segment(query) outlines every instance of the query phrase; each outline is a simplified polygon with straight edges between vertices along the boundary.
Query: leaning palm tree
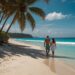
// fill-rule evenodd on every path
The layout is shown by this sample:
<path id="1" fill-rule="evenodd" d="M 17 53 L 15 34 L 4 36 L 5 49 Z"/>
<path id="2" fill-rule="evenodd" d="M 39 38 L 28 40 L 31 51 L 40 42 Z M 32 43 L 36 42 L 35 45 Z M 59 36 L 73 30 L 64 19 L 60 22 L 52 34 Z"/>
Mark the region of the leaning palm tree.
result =
<path id="1" fill-rule="evenodd" d="M 41 17 L 43 20 L 45 18 L 45 14 L 43 10 L 40 8 L 36 7 L 32 7 L 32 3 L 33 4 L 38 0 L 16 0 L 16 3 L 11 6 L 15 8 L 13 8 L 14 10 L 14 16 L 12 21 L 6 32 L 7 34 L 9 30 L 13 24 L 17 21 L 18 21 L 22 32 L 24 29 L 26 24 L 26 20 L 28 20 L 33 30 L 35 28 L 35 24 L 36 24 L 34 19 L 32 15 L 30 14 L 34 13 Z"/>
<path id="2" fill-rule="evenodd" d="M 1 13 L 0 16 L 0 24 L 2 22 L 4 15 L 4 13 Z"/>
<path id="3" fill-rule="evenodd" d="M 1 24 L 2 20 L 5 20 L 2 27 L 0 31 L 1 31 L 9 17 L 13 14 L 13 8 L 15 8 L 11 6 L 17 2 L 14 0 L 0 0 L 0 14 L 1 14 L 0 18 L 0 22 Z"/>
<path id="4" fill-rule="evenodd" d="M 0 0 L 0 14 L 1 12 L 3 18 L 4 14 L 4 11 L 6 7 L 4 6 L 8 3 L 7 2 L 6 0 Z"/>
<path id="5" fill-rule="evenodd" d="M 6 14 L 8 15 L 3 17 L 5 17 L 5 20 L 0 30 L 1 33 L 8 19 L 12 14 Z"/>
<path id="6" fill-rule="evenodd" d="M 5 20 L 0 30 L 0 33 L 2 31 L 5 25 L 5 24 L 10 16 L 14 13 L 12 5 L 8 2 L 5 3 L 1 6 L 2 8 L 1 7 L 2 11 L 2 15 L 0 21 L 1 24 L 2 20 L 4 20 L 5 18 Z"/>
<path id="7" fill-rule="evenodd" d="M 6 18 L 5 19 L 4 23 L 3 23 L 3 25 L 0 31 L 2 31 L 5 25 L 6 22 L 11 15 L 11 14 L 7 14 L 7 13 L 10 13 L 12 9 L 13 13 L 16 11 L 16 9 L 14 9 L 15 7 L 18 8 L 19 7 L 21 10 L 19 12 L 22 12 L 23 11 L 23 14 L 24 12 L 27 12 L 23 10 L 26 10 L 26 8 L 27 7 L 26 4 L 28 4 L 28 6 L 32 5 L 33 3 L 35 3 L 35 1 L 37 1 L 37 0 L 30 0 L 31 1 L 23 0 L 21 1 L 21 0 L 0 0 L 0 9 L 1 9 L 6 12 L 5 13 L 3 12 L 3 14 L 1 18 L 0 22 L 4 19 L 3 17 L 5 16 L 5 14 L 7 14 Z M 10 24 L 10 27 L 8 28 L 7 33 L 9 30 L 14 22 L 14 21 L 18 20 L 19 21 L 20 27 L 22 31 L 24 30 L 24 27 L 23 27 L 24 26 L 24 22 L 25 20 L 24 19 L 29 19 L 29 21 L 32 21 L 32 20 L 30 20 L 30 18 L 34 18 L 31 16 L 31 13 L 27 13 L 27 15 L 25 15 L 25 18 L 24 18 L 24 15 L 22 19 L 21 18 L 19 19 L 19 17 L 15 17 L 19 15 L 15 15 L 13 20 L 12 23 Z M 45 2 L 48 3 L 49 0 L 44 0 Z M 34 29 L 35 25 L 32 26 L 32 29 Z M 29 16 L 26 18 L 27 15 Z M 35 20 L 33 19 L 35 23 Z M 23 4 L 22 2 L 24 2 Z M 38 10 L 36 10 L 34 12 Z M 40 16 L 42 17 L 41 15 Z M 37 13 L 37 14 L 39 14 Z M 15 19 L 15 18 L 17 18 Z M 25 6 L 26 6 L 26 7 Z M 27 8 L 28 9 L 28 8 Z M 36 9 L 36 8 L 35 8 Z M 38 9 L 39 10 L 39 9 Z M 16 12 L 17 13 L 17 12 Z M 40 13 L 40 12 L 39 12 Z M 10 15 L 10 16 L 9 16 Z M 22 17 L 22 16 L 21 17 Z M 23 19 L 24 18 L 24 19 Z M 31 23 L 31 22 L 30 22 Z M 23 24 L 22 24 L 23 23 Z M 32 24 L 31 24 L 32 25 Z"/>

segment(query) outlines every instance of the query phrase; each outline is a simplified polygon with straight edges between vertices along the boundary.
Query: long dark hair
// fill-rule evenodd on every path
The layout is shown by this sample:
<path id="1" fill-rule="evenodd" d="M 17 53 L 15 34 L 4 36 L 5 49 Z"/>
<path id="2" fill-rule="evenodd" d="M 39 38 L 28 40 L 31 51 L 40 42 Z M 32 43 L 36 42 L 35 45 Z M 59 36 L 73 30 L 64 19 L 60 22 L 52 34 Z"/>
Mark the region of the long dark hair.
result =
<path id="1" fill-rule="evenodd" d="M 52 42 L 55 43 L 55 39 L 53 38 L 52 37 Z"/>

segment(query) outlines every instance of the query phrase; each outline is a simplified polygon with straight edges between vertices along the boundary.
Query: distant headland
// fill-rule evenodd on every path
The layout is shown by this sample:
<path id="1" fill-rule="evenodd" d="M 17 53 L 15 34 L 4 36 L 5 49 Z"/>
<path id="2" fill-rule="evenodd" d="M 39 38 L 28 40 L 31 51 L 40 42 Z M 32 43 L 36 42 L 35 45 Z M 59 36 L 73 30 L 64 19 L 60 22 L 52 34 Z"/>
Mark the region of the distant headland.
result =
<path id="1" fill-rule="evenodd" d="M 29 34 L 19 33 L 9 33 L 9 36 L 12 38 L 33 38 L 33 36 Z"/>

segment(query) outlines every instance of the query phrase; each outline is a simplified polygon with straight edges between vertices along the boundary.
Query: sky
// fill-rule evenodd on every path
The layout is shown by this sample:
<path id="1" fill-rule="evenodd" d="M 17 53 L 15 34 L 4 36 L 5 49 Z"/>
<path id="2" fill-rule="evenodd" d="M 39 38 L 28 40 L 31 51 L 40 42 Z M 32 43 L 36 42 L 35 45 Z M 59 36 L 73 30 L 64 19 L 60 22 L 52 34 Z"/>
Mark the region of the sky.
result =
<path id="1" fill-rule="evenodd" d="M 32 6 L 36 6 L 42 8 L 46 14 L 45 19 L 46 20 L 42 20 L 41 18 L 34 14 L 32 14 L 36 22 L 36 26 L 34 30 L 32 31 L 30 24 L 28 22 L 26 23 L 26 27 L 24 31 L 22 32 L 20 31 L 18 23 L 15 23 L 12 27 L 9 32 L 21 33 L 30 34 L 36 37 L 44 37 L 48 35 L 51 37 L 75 37 L 75 0 L 50 0 L 48 4 L 47 4 L 41 0 L 37 0 L 39 1 L 37 2 Z M 7 22 L 5 27 L 4 30 L 6 30 L 10 24 L 11 19 L 9 19 L 8 22 Z M 0 26 L 1 28 L 1 24 Z"/>

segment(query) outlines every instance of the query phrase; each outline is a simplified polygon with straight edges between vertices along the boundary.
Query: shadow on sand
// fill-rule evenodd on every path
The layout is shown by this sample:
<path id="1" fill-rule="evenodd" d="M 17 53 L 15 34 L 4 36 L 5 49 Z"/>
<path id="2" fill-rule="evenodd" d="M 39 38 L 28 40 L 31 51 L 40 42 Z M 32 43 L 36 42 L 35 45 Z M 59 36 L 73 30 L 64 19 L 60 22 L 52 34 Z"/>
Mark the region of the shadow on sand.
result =
<path id="1" fill-rule="evenodd" d="M 6 56 L 6 55 L 9 56 L 14 55 L 18 56 L 22 55 L 26 56 L 30 56 L 37 59 L 38 58 L 45 58 L 46 56 L 45 55 L 45 51 L 43 50 L 41 50 L 30 48 L 30 46 L 24 46 L 20 45 L 8 44 L 9 45 L 0 46 L 0 58 L 2 58 Z"/>
<path id="2" fill-rule="evenodd" d="M 30 56 L 30 57 L 38 59 L 36 58 L 43 58 L 43 59 L 47 58 L 45 52 L 45 50 L 42 50 L 30 48 L 30 46 L 24 46 L 20 45 L 8 44 L 9 45 L 0 46 L 0 58 L 2 58 L 6 56 L 6 55 L 9 56 L 15 55 L 18 56 L 22 55 L 26 56 Z M 60 56 L 56 56 L 53 58 L 58 58 L 71 59 L 75 60 L 75 58 L 74 57 Z M 49 57 L 51 57 L 50 55 Z"/>

